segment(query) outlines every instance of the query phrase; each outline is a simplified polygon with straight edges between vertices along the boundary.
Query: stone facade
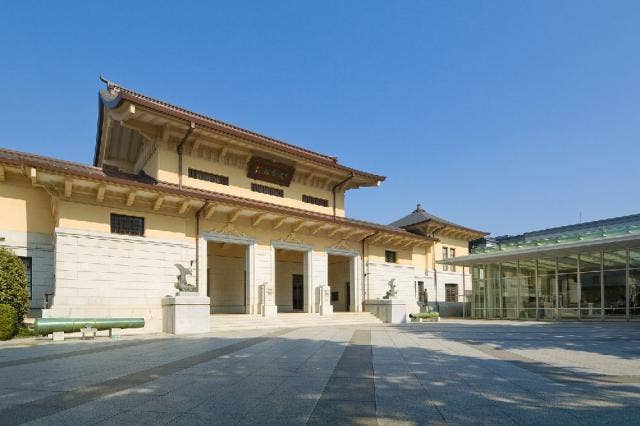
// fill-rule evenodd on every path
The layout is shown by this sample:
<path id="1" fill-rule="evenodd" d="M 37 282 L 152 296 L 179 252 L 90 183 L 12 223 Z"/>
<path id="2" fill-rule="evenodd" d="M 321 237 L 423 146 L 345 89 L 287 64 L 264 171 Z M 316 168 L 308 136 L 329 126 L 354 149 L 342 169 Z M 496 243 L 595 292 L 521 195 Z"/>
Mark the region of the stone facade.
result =
<path id="1" fill-rule="evenodd" d="M 47 234 L 27 232 L 9 231 L 0 229 L 0 237 L 4 238 L 0 243 L 0 247 L 4 247 L 12 251 L 18 256 L 31 258 L 32 271 L 31 280 L 30 307 L 35 314 L 44 307 L 45 294 L 51 295 L 54 291 L 54 246 L 52 236 Z"/>
<path id="2" fill-rule="evenodd" d="M 398 292 L 397 299 L 405 302 L 407 309 L 410 313 L 419 311 L 415 289 L 415 268 L 410 265 L 404 265 L 388 263 L 369 262 L 367 265 L 368 270 L 367 291 L 366 299 L 380 299 L 384 297 L 389 288 L 389 284 L 393 279 Z"/>
<path id="3" fill-rule="evenodd" d="M 134 237 L 77 230 L 56 228 L 55 233 L 55 294 L 51 308 L 43 311 L 43 317 L 144 317 L 146 322 L 144 331 L 155 332 L 162 330 L 162 314 L 161 299 L 166 296 L 175 294 L 178 271 L 175 264 L 188 265 L 194 260 L 195 244 L 139 237 Z"/>

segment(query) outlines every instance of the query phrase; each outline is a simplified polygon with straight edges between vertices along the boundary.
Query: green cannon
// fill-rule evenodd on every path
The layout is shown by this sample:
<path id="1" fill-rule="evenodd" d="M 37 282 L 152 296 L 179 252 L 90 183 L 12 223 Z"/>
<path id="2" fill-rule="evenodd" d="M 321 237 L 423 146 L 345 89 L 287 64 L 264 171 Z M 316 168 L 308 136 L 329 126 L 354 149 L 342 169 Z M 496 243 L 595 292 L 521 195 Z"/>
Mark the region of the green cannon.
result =
<path id="1" fill-rule="evenodd" d="M 92 328 L 96 330 L 118 329 L 131 328 L 142 328 L 145 324 L 144 318 L 39 318 L 35 320 L 34 328 L 35 334 L 46 335 L 51 333 L 60 332 L 69 333 L 78 332 L 86 328 Z"/>

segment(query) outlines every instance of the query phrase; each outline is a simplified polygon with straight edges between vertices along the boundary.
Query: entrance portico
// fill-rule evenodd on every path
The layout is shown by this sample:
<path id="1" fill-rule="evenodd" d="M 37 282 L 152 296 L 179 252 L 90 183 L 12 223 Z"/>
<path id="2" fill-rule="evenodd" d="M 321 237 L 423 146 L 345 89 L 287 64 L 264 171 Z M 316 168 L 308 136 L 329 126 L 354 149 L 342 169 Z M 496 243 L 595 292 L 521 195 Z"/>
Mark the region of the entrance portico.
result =
<path id="1" fill-rule="evenodd" d="M 271 245 L 272 253 L 272 280 L 278 312 L 296 312 L 313 313 L 313 301 L 314 283 L 312 269 L 312 259 L 313 247 L 309 245 L 282 241 L 272 241 Z"/>
<path id="2" fill-rule="evenodd" d="M 257 299 L 255 281 L 255 250 L 256 240 L 252 238 L 213 232 L 204 232 L 201 237 L 199 244 L 201 248 L 199 259 L 199 294 L 211 297 L 211 313 L 238 313 L 253 314 L 257 313 Z M 238 285 L 245 287 L 241 290 L 238 289 Z M 238 302 L 242 302 L 244 306 Z"/>
<path id="3" fill-rule="evenodd" d="M 362 312 L 362 279 L 360 271 L 361 267 L 361 255 L 357 251 L 337 248 L 329 248 L 326 250 L 327 256 L 327 272 L 328 284 L 331 288 L 332 298 L 337 299 L 332 301 L 332 305 L 334 305 L 334 311 Z"/>

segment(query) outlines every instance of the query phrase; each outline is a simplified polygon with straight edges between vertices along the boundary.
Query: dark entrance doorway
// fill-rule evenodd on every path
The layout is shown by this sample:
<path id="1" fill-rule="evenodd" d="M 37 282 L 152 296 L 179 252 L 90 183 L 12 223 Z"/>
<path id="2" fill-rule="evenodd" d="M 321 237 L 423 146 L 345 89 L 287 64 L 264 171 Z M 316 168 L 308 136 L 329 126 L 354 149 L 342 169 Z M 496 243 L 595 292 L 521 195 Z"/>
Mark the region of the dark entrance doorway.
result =
<path id="1" fill-rule="evenodd" d="M 303 310 L 304 306 L 304 276 L 301 274 L 292 274 L 292 303 L 294 311 L 299 311 Z"/>
<path id="2" fill-rule="evenodd" d="M 348 280 L 346 283 L 346 297 L 347 311 L 351 311 L 351 292 L 350 283 Z"/>

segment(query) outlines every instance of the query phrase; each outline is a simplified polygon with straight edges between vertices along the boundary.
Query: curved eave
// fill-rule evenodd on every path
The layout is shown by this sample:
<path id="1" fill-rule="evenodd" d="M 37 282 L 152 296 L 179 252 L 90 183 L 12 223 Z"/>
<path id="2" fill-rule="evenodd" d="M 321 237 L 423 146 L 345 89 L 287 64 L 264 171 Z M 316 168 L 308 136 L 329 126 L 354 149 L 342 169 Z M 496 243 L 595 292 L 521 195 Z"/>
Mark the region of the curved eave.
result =
<path id="1" fill-rule="evenodd" d="M 434 219 L 428 219 L 406 227 L 407 228 L 419 227 L 431 223 L 439 227 L 437 232 L 448 231 L 452 231 L 461 233 L 465 234 L 469 237 L 469 241 L 489 235 L 490 233 L 469 228 L 462 226 L 449 223 L 445 223 Z"/>
<path id="2" fill-rule="evenodd" d="M 210 129 L 217 132 L 224 133 L 230 136 L 274 150 L 301 157 L 307 160 L 323 166 L 351 173 L 364 181 L 359 186 L 375 186 L 386 180 L 385 176 L 373 174 L 338 164 L 336 158 L 324 155 L 244 129 L 169 104 L 134 92 L 113 84 L 110 88 L 115 88 L 118 92 L 114 94 L 108 89 L 99 90 L 99 108 L 98 129 L 94 159 L 94 165 L 98 164 L 102 132 L 102 124 L 104 112 L 104 108 L 111 109 L 119 107 L 124 100 L 144 107 L 159 113 L 163 114 Z"/>
<path id="3" fill-rule="evenodd" d="M 98 117 L 95 148 L 93 165 L 98 166 L 102 140 L 102 131 L 104 116 L 104 108 L 112 109 L 117 108 L 122 102 L 122 98 L 118 95 L 113 95 L 108 89 L 103 89 L 99 91 L 98 98 L 99 103 L 98 106 Z"/>
<path id="4" fill-rule="evenodd" d="M 586 240 L 554 245 L 494 252 L 474 254 L 436 261 L 440 264 L 463 266 L 471 266 L 481 264 L 495 263 L 519 260 L 528 260 L 543 257 L 550 257 L 597 251 L 604 251 L 640 247 L 640 234 L 633 234 L 621 236 L 608 237 L 592 240 Z"/>
<path id="5" fill-rule="evenodd" d="M 97 182 L 102 182 L 141 189 L 157 193 L 171 195 L 209 202 L 224 204 L 283 215 L 288 215 L 294 218 L 322 222 L 339 226 L 354 227 L 369 230 L 373 233 L 384 233 L 412 241 L 417 245 L 432 242 L 433 238 L 416 235 L 405 230 L 353 219 L 338 217 L 280 205 L 194 188 L 179 188 L 175 185 L 163 182 L 152 184 L 119 177 L 109 176 L 102 169 L 66 161 L 14 151 L 0 149 L 0 164 L 22 167 L 32 167 L 38 170 L 43 170 L 57 174 L 77 177 Z"/>

